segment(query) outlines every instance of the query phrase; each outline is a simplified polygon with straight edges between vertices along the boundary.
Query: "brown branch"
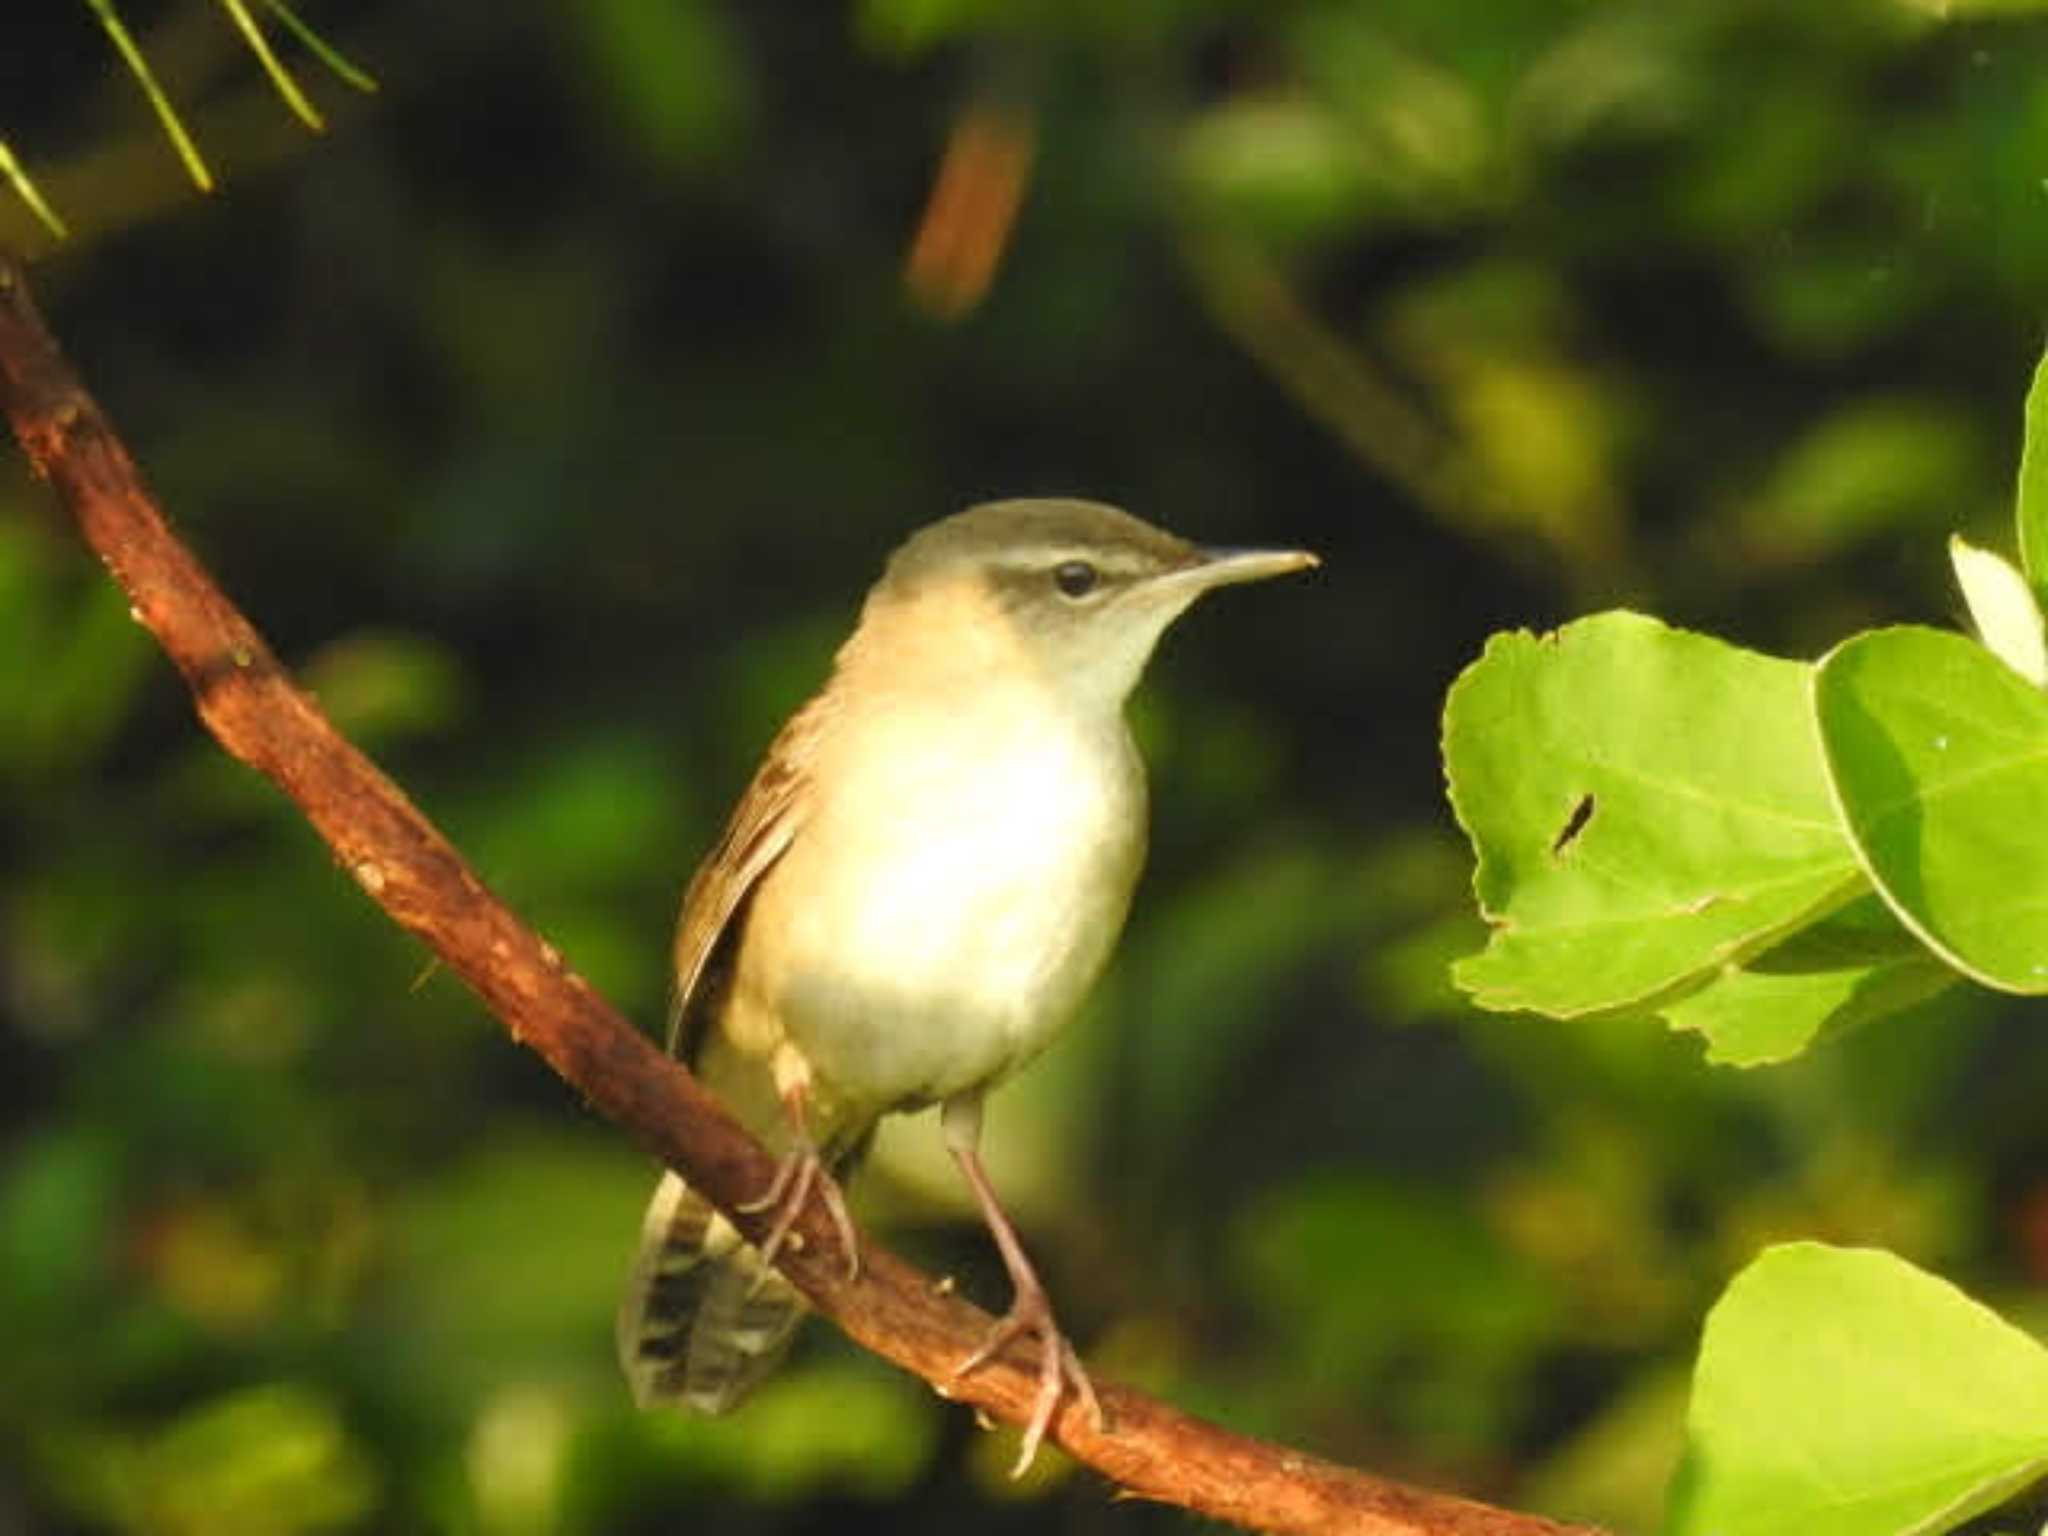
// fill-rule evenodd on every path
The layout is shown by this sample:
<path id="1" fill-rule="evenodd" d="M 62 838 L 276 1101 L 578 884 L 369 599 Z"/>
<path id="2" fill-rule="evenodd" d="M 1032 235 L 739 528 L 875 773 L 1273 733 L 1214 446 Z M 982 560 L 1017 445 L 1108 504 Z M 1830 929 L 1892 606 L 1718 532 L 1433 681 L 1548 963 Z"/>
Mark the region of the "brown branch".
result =
<path id="1" fill-rule="evenodd" d="M 190 685 L 203 721 L 230 753 L 270 778 L 297 803 L 359 886 L 476 991 L 517 1040 L 538 1052 L 594 1109 L 713 1198 L 750 1233 L 762 1222 L 733 1208 L 772 1176 L 772 1160 L 681 1067 L 652 1046 L 494 896 L 393 782 L 343 739 L 172 531 L 114 430 L 68 364 L 35 309 L 18 266 L 0 255 L 0 402 L 37 473 L 51 482 L 90 544 Z M 1552 1536 L 1578 1529 L 1374 1477 L 1220 1429 L 1124 1387 L 1102 1384 L 1109 1429 L 1097 1433 L 1071 1403 L 1055 1422 L 1054 1439 L 1130 1493 L 1265 1530 L 1407 1536 Z M 991 1320 L 879 1246 L 866 1244 L 864 1274 L 846 1281 L 826 1218 L 813 1206 L 797 1228 L 806 1242 L 783 1266 L 821 1311 L 865 1347 L 934 1383 L 943 1393 L 1015 1423 L 1028 1416 L 1036 1377 L 1012 1359 L 999 1359 L 949 1388 L 950 1371 L 983 1336 Z"/>

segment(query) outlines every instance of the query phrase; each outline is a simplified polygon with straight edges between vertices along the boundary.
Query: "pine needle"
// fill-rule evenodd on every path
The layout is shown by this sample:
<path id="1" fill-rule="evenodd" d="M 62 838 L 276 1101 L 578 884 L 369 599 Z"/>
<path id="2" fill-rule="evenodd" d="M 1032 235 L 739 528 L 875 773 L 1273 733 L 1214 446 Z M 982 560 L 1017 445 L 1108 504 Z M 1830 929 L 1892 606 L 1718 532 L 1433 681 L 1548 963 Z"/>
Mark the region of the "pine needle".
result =
<path id="1" fill-rule="evenodd" d="M 349 59 L 312 29 L 284 0 L 265 0 L 266 7 L 296 40 L 345 83 L 364 93 L 375 93 L 379 88 L 377 80 Z"/>
<path id="2" fill-rule="evenodd" d="M 324 131 L 325 121 L 300 88 L 295 78 L 276 56 L 261 28 L 243 0 L 219 0 L 270 78 L 273 85 L 290 110 L 315 132 Z"/>
<path id="3" fill-rule="evenodd" d="M 163 129 L 183 163 L 190 178 L 200 191 L 211 192 L 216 184 L 197 148 L 156 79 L 146 60 L 114 9 L 112 0 L 86 0 L 121 55 L 157 115 Z"/>
<path id="4" fill-rule="evenodd" d="M 20 164 L 5 140 L 0 140 L 0 172 L 12 186 L 17 194 L 48 230 L 59 240 L 68 239 L 69 231 L 61 219 L 44 199 L 39 190 Z"/>

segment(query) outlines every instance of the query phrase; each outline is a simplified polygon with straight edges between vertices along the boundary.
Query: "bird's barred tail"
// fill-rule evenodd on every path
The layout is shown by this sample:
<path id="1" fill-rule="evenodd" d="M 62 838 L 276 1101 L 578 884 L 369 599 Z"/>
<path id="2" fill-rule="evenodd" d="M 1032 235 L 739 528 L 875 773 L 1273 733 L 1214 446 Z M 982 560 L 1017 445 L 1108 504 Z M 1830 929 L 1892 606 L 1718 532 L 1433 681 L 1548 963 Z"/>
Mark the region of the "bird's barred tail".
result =
<path id="1" fill-rule="evenodd" d="M 724 1413 L 738 1404 L 781 1360 L 808 1308 L 803 1296 L 778 1272 L 766 1266 L 733 1225 L 673 1172 L 666 1172 L 647 1209 L 639 1248 L 618 1314 L 616 1335 L 620 1361 L 639 1407 L 674 1404 L 708 1414 Z"/>

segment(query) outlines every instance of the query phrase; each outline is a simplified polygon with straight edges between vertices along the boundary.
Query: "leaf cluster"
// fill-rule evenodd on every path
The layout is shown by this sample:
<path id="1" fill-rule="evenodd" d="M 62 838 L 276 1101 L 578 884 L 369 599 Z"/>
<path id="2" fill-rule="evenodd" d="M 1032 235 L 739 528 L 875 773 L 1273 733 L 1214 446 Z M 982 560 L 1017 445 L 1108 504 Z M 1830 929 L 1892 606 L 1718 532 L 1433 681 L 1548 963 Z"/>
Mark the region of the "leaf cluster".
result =
<path id="1" fill-rule="evenodd" d="M 1915 1006 L 1961 980 L 2029 996 L 2048 986 L 2048 677 L 2040 602 L 2048 587 L 2048 359 L 2029 394 L 2016 520 L 2025 573 L 1957 539 L 1951 553 L 1981 639 L 1910 625 L 1856 634 L 1811 665 L 1771 658 L 1630 613 L 1599 614 L 1545 635 L 1498 635 L 1450 691 L 1444 714 L 1444 761 L 1453 805 L 1479 859 L 1474 887 L 1491 931 L 1487 949 L 1455 966 L 1456 981 L 1483 1007 L 1571 1016 L 1653 1014 L 1704 1037 L 1708 1060 L 1744 1068 L 1789 1060 L 1822 1038 Z M 1915 1532 L 1949 1530 L 2036 1479 L 2048 1462 L 2048 1352 L 1964 1297 L 1889 1255 L 1804 1247 L 1771 1250 L 1729 1287 L 1709 1322 L 1694 1383 L 1687 1458 L 1666 1525 L 1674 1533 Z"/>

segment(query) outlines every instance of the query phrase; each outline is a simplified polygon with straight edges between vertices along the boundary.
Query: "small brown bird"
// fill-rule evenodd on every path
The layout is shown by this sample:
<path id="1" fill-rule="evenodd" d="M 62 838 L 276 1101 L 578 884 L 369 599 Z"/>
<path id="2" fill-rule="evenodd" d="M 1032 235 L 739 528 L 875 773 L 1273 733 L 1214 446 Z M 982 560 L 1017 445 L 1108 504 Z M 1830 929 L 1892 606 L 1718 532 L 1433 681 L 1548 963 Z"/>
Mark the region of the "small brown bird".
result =
<path id="1" fill-rule="evenodd" d="M 976 1198 L 1015 1287 L 1013 1305 L 956 1377 L 1025 1334 L 1040 1345 L 1039 1389 L 1016 1471 L 1028 1467 L 1068 1384 L 1100 1426 L 1101 1407 L 978 1157 L 985 1093 L 1040 1052 L 1075 1011 L 1114 947 L 1143 858 L 1146 815 L 1144 769 L 1123 717 L 1123 707 L 1164 628 L 1207 590 L 1315 566 L 1305 551 L 1203 550 L 1112 507 L 1083 501 L 1019 500 L 981 505 L 921 529 L 891 556 L 827 685 L 784 726 L 685 896 L 676 943 L 670 1046 L 782 1161 L 754 1208 L 777 1212 L 759 1249 L 672 1171 L 663 1175 L 649 1208 L 617 1331 L 620 1358 L 639 1405 L 673 1402 L 711 1414 L 733 1408 L 780 1359 L 806 1309 L 802 1295 L 772 1267 L 776 1251 L 814 1190 L 831 1212 L 852 1267 L 859 1251 L 840 1190 L 884 1114 L 939 1105 L 946 1142 Z"/>

